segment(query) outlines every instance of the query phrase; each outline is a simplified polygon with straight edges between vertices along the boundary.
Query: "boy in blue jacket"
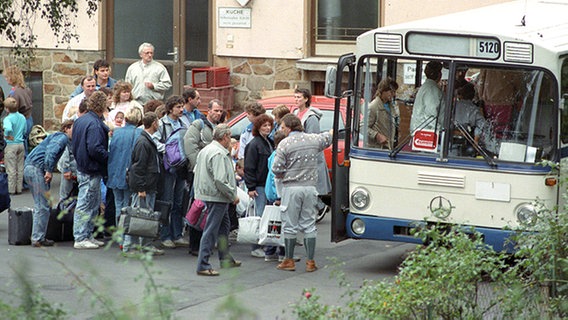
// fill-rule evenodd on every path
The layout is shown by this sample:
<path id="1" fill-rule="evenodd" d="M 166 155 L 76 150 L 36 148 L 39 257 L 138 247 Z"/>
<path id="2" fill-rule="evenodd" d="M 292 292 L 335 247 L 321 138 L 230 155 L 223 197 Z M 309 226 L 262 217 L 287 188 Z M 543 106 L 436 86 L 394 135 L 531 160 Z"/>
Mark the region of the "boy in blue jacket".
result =
<path id="1" fill-rule="evenodd" d="M 57 163 L 70 141 L 72 133 L 73 120 L 67 120 L 61 126 L 60 132 L 53 133 L 43 140 L 39 145 L 35 147 L 25 160 L 24 175 L 25 179 L 31 190 L 33 196 L 35 207 L 33 214 L 32 237 L 32 246 L 36 247 L 49 246 L 53 246 L 54 242 L 45 238 L 50 212 L 49 200 L 47 198 L 50 188 L 50 183 L 52 179 L 52 174 L 56 167 Z"/>

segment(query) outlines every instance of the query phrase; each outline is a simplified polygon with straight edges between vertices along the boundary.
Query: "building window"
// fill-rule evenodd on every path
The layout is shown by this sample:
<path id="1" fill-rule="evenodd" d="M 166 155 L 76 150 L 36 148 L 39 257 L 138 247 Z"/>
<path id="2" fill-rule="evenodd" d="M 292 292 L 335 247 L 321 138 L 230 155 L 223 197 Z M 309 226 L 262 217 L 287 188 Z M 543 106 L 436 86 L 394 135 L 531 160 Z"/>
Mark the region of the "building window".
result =
<path id="1" fill-rule="evenodd" d="M 357 36 L 367 31 L 378 27 L 379 15 L 379 0 L 358 0 L 355 2 L 352 0 L 318 0 L 317 5 L 316 18 L 317 24 L 316 41 L 355 41 Z"/>

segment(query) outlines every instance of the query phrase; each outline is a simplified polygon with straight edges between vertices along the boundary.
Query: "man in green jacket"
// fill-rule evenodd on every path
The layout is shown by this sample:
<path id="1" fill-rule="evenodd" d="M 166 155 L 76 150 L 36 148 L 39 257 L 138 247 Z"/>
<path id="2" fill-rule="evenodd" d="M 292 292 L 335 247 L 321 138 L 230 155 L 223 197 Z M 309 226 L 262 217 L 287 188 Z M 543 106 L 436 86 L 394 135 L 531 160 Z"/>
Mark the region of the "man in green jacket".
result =
<path id="1" fill-rule="evenodd" d="M 205 202 L 208 212 L 207 219 L 200 245 L 197 269 L 197 274 L 205 276 L 216 276 L 220 273 L 212 268 L 209 259 L 217 242 L 221 267 L 238 267 L 242 264 L 230 255 L 228 247 L 228 235 L 230 227 L 230 221 L 228 211 L 229 203 L 237 204 L 239 200 L 233 166 L 229 151 L 231 140 L 231 130 L 226 124 L 219 124 L 213 131 L 213 141 L 199 152 L 194 170 L 194 184 L 195 198 Z"/>

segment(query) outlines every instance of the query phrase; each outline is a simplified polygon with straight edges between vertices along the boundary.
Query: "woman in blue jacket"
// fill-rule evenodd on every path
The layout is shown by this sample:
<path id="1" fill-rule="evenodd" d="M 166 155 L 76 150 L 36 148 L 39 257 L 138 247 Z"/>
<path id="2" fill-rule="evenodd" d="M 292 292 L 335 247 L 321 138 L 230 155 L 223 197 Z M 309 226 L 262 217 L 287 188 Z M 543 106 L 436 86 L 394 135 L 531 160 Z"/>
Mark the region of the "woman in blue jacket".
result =
<path id="1" fill-rule="evenodd" d="M 130 167 L 132 153 L 136 142 L 142 131 L 138 126 L 142 118 L 142 112 L 137 108 L 131 108 L 126 113 L 125 117 L 126 123 L 124 127 L 116 129 L 109 145 L 108 179 L 106 187 L 111 188 L 114 196 L 116 215 L 116 225 L 118 225 L 121 209 L 129 205 L 131 193 L 126 180 L 126 170 Z"/>

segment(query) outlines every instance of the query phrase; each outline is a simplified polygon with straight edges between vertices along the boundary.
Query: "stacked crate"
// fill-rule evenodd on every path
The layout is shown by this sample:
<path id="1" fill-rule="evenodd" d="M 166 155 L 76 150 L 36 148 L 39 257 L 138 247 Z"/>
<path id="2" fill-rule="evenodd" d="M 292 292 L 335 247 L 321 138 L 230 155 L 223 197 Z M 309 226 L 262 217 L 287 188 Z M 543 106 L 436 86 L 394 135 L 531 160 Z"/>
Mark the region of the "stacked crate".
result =
<path id="1" fill-rule="evenodd" d="M 192 69 L 192 86 L 198 89 L 201 97 L 201 103 L 199 106 L 199 111 L 206 112 L 208 108 L 208 103 L 213 99 L 217 99 L 223 102 L 224 108 L 228 113 L 232 109 L 234 101 L 234 94 L 233 87 L 230 83 L 230 72 L 228 67 L 206 67 L 202 68 L 196 68 Z"/>

